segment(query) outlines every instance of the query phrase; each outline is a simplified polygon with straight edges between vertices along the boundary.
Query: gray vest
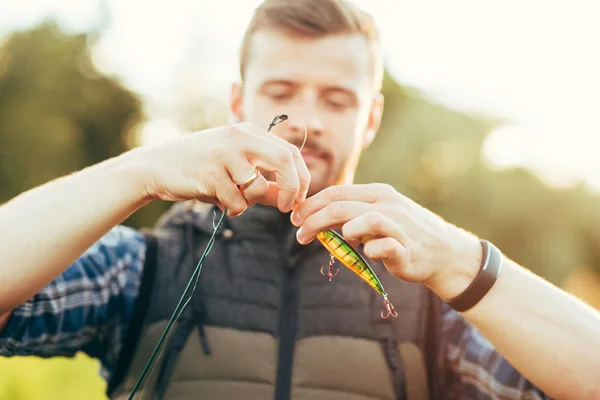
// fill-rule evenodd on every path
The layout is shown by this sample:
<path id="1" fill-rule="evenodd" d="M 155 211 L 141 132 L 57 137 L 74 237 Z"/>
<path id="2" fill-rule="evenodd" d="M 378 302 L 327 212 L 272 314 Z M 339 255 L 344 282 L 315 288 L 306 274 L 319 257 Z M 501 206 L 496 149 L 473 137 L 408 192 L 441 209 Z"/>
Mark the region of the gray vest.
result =
<path id="1" fill-rule="evenodd" d="M 210 253 L 205 260 L 194 296 L 171 331 L 160 357 L 138 391 L 146 399 L 268 399 L 287 400 L 320 399 L 325 400 L 426 399 L 435 395 L 431 382 L 435 357 L 424 357 L 439 342 L 435 334 L 438 317 L 432 314 L 432 295 L 423 285 L 404 282 L 392 276 L 381 263 L 371 263 L 399 314 L 397 318 L 381 319 L 380 312 L 385 309 L 382 297 L 351 271 L 338 263 L 341 273 L 330 282 L 320 274 L 320 267 L 328 264 L 329 254 L 317 240 L 306 246 L 299 245 L 295 239 L 296 228 L 289 222 L 289 214 L 282 214 L 276 209 L 259 205 L 250 208 L 238 218 L 227 218 Z M 148 238 L 149 247 L 138 304 L 115 376 L 109 383 L 108 393 L 111 399 L 126 399 L 172 314 L 213 231 L 213 221 L 220 217 L 219 209 L 206 205 L 187 207 L 179 203 L 161 219 Z"/>

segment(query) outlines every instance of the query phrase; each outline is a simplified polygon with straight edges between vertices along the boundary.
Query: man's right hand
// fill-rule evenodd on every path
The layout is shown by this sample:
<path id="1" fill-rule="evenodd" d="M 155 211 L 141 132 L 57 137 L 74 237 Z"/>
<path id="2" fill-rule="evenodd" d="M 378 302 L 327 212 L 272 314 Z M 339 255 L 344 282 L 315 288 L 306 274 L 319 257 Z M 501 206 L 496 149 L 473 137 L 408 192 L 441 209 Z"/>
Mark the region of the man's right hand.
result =
<path id="1" fill-rule="evenodd" d="M 228 208 L 232 216 L 240 215 L 249 205 L 259 203 L 277 207 L 283 212 L 289 212 L 295 204 L 303 201 L 306 197 L 310 181 L 310 175 L 298 148 L 275 135 L 248 122 L 205 130 L 190 134 L 164 144 L 140 147 L 124 155 L 135 161 L 136 169 L 141 170 L 143 196 L 147 199 L 160 199 L 168 201 L 178 201 L 196 199 L 208 203 L 214 203 L 223 208 Z M 254 174 L 255 167 L 273 172 L 276 177 L 276 182 L 269 182 L 261 175 L 245 188 L 238 187 Z"/>
<path id="2" fill-rule="evenodd" d="M 111 229 L 154 198 L 172 201 L 195 199 L 216 204 L 222 208 L 228 208 L 232 216 L 240 215 L 249 205 L 260 203 L 277 207 L 283 212 L 290 211 L 293 205 L 304 200 L 307 194 L 310 178 L 308 170 L 297 148 L 275 135 L 248 123 L 243 123 L 192 133 L 160 145 L 144 146 L 42 185 L 23 193 L 0 207 L 0 316 L 26 301 L 59 275 L 87 249 Z M 245 187 L 238 187 L 254 175 L 255 168 L 272 171 L 276 182 L 268 182 L 261 176 Z"/>

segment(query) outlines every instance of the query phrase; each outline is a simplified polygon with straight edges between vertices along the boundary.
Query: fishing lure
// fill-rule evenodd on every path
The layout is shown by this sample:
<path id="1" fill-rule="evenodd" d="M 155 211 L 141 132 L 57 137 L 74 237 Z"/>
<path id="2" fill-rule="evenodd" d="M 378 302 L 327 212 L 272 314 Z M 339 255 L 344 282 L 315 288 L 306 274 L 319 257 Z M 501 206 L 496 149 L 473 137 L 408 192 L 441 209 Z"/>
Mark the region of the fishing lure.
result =
<path id="1" fill-rule="evenodd" d="M 386 292 L 376 274 L 359 252 L 354 249 L 340 234 L 330 229 L 319 233 L 316 237 L 321 243 L 330 253 L 330 258 L 328 272 L 324 273 L 324 267 L 321 268 L 321 274 L 328 277 L 330 282 L 339 273 L 339 269 L 333 274 L 333 268 L 336 258 L 344 265 L 358 275 L 375 290 L 383 296 L 384 303 L 387 311 L 385 316 L 382 310 L 381 317 L 385 319 L 390 316 L 396 317 L 399 315 L 390 301 Z"/>

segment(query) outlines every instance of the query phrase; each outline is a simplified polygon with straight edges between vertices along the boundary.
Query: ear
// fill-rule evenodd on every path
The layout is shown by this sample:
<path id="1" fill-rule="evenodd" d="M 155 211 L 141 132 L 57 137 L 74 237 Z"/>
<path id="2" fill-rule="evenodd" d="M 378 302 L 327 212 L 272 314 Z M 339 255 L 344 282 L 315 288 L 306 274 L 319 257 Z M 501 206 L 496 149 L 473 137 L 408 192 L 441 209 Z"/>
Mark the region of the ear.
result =
<path id="1" fill-rule="evenodd" d="M 365 131 L 363 143 L 363 149 L 367 148 L 371 144 L 374 139 L 376 134 L 380 127 L 383 110 L 384 102 L 384 97 L 382 93 L 377 93 L 372 102 L 366 129 Z"/>
<path id="2" fill-rule="evenodd" d="M 238 123 L 244 121 L 243 114 L 243 87 L 241 83 L 237 82 L 232 84 L 230 94 L 230 117 L 233 123 Z"/>

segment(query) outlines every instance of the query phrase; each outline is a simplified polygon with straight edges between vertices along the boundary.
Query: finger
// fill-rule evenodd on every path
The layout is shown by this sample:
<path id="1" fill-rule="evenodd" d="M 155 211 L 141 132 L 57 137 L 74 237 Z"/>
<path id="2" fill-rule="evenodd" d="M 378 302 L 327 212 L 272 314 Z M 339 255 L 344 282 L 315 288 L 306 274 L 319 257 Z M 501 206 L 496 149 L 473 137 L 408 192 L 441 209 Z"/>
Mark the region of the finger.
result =
<path id="1" fill-rule="evenodd" d="M 267 191 L 265 193 L 257 202 L 261 204 L 276 207 L 278 202 L 278 197 L 280 190 L 276 183 L 267 181 L 268 187 Z"/>
<path id="2" fill-rule="evenodd" d="M 376 237 L 371 235 L 367 235 L 359 239 L 347 240 L 347 241 L 352 247 L 356 248 L 360 245 L 362 244 L 366 244 L 368 241 L 378 238 Z"/>
<path id="3" fill-rule="evenodd" d="M 313 240 L 318 233 L 328 229 L 335 229 L 343 225 L 347 222 L 373 209 L 373 204 L 355 201 L 336 201 L 324 207 L 304 220 L 297 233 L 297 239 L 299 243 L 306 244 Z"/>
<path id="4" fill-rule="evenodd" d="M 390 237 L 383 238 L 375 239 L 366 243 L 363 249 L 365 256 L 374 261 L 383 261 L 387 269 L 396 275 L 402 270 L 404 269 L 408 262 L 408 253 L 406 248 L 396 240 Z"/>
<path id="5" fill-rule="evenodd" d="M 246 200 L 246 203 L 250 206 L 255 204 L 261 201 L 266 194 L 269 188 L 269 183 L 261 174 L 252 183 L 244 187 L 240 187 L 240 191 Z"/>
<path id="6" fill-rule="evenodd" d="M 294 145 L 271 132 L 266 131 L 253 125 L 248 125 L 248 130 L 263 137 L 268 140 L 271 140 L 280 145 L 288 149 L 291 153 L 295 164 L 299 179 L 300 187 L 298 195 L 295 201 L 296 205 L 305 200 L 310 186 L 310 174 L 308 169 L 299 149 Z"/>
<path id="7" fill-rule="evenodd" d="M 274 140 L 279 144 L 289 149 L 292 155 L 298 174 L 300 186 L 298 195 L 295 201 L 296 205 L 302 202 L 306 199 L 310 184 L 310 174 L 308 169 L 299 149 L 294 145 L 275 135 L 271 133 L 270 136 Z"/>
<path id="8" fill-rule="evenodd" d="M 280 189 L 277 206 L 283 212 L 287 212 L 291 210 L 300 191 L 300 181 L 297 169 L 293 159 L 292 153 L 286 147 L 266 139 L 258 138 L 251 141 L 248 147 L 248 159 L 253 165 L 275 173 L 277 185 Z"/>
<path id="9" fill-rule="evenodd" d="M 247 205 L 254 205 L 258 200 L 262 198 L 268 189 L 268 184 L 266 179 L 246 160 L 243 161 L 236 157 L 231 157 L 231 158 L 226 166 L 226 168 L 232 180 L 238 187 L 238 189 L 246 200 Z"/>
<path id="10" fill-rule="evenodd" d="M 244 212 L 248 205 L 244 197 L 239 191 L 237 186 L 228 175 L 224 174 L 218 178 L 215 185 L 216 189 L 216 196 L 219 202 L 227 208 L 229 209 L 229 216 L 237 216 Z"/>
<path id="11" fill-rule="evenodd" d="M 366 243 L 379 237 L 390 237 L 396 240 L 402 244 L 406 243 L 406 237 L 403 227 L 387 216 L 377 211 L 369 211 L 345 223 L 342 228 L 342 233 L 345 239 L 352 244 L 360 243 L 361 242 Z"/>
<path id="12" fill-rule="evenodd" d="M 329 187 L 309 198 L 297 207 L 292 214 L 291 219 L 293 224 L 297 226 L 301 225 L 305 219 L 333 202 L 350 200 L 368 203 L 373 203 L 380 202 L 392 193 L 396 193 L 391 186 L 383 184 L 352 184 L 348 185 L 337 185 Z"/>
<path id="13" fill-rule="evenodd" d="M 309 189 L 311 179 L 309 171 L 301 154 L 297 147 L 288 143 L 291 147 L 291 151 L 296 167 L 298 173 L 300 186 L 298 195 L 295 200 L 295 204 L 299 204 L 305 200 Z"/>

